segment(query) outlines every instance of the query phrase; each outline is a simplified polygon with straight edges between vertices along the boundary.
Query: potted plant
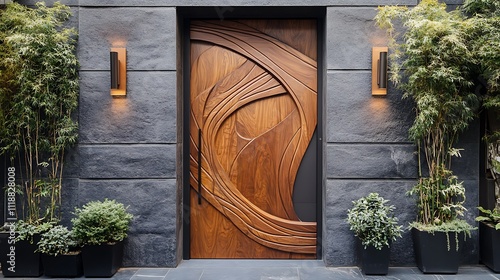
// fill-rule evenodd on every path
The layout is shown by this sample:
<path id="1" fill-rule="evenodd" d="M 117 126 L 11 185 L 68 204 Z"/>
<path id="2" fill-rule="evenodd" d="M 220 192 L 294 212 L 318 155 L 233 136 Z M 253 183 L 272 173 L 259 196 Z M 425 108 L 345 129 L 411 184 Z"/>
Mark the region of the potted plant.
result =
<path id="1" fill-rule="evenodd" d="M 393 213 L 395 206 L 386 204 L 390 201 L 386 200 L 377 193 L 371 193 L 353 202 L 353 207 L 347 211 L 347 221 L 350 225 L 350 229 L 358 238 L 358 255 L 363 273 L 369 275 L 384 275 L 388 273 L 390 250 L 390 245 L 397 237 L 401 237 L 402 226 L 398 225 L 398 220 Z"/>
<path id="2" fill-rule="evenodd" d="M 480 243 L 480 257 L 482 262 L 492 270 L 496 273 L 500 273 L 500 208 L 498 207 L 492 210 L 486 209 L 482 207 L 477 207 L 483 215 L 476 218 L 476 220 L 480 222 L 479 229 L 481 234 Z"/>
<path id="3" fill-rule="evenodd" d="M 483 214 L 476 219 L 479 223 L 479 230 L 480 258 L 482 262 L 495 272 L 500 272 L 500 170 L 500 61 L 498 57 L 500 53 L 500 5 L 499 1 L 466 0 L 461 8 L 467 15 L 473 31 L 471 45 L 477 60 L 476 74 L 483 103 L 484 114 L 487 120 L 484 138 L 486 145 L 486 161 L 485 184 L 481 184 L 480 203 L 479 211 Z"/>
<path id="4" fill-rule="evenodd" d="M 60 219 L 61 192 L 65 150 L 77 141 L 77 123 L 70 117 L 78 105 L 78 61 L 75 54 L 76 30 L 62 27 L 71 14 L 70 7 L 55 2 L 53 7 L 48 7 L 42 2 L 37 2 L 35 9 L 12 2 L 0 11 L 0 154 L 10 159 L 9 172 L 15 173 L 14 180 L 8 182 L 16 187 L 9 199 L 14 200 L 9 209 L 8 231 L 0 235 L 1 248 L 0 258 L 2 269 L 11 267 L 12 271 L 5 271 L 5 276 L 34 276 L 22 274 L 20 269 L 25 258 L 16 257 L 16 270 L 6 263 L 7 258 L 2 257 L 13 251 L 19 254 L 25 230 L 30 235 L 45 229 L 47 223 L 53 224 Z M 11 232 L 20 232 L 16 244 L 10 244 Z M 18 216 L 22 219 L 22 223 L 14 223 Z M 34 268 L 29 271 L 35 271 L 38 276 L 40 270 Z M 42 267 L 37 263 L 31 262 L 32 265 Z M 22 211 L 16 212 L 19 205 Z M 32 249 L 36 248 L 36 244 L 32 244 Z"/>
<path id="5" fill-rule="evenodd" d="M 73 237 L 72 233 L 68 228 L 61 225 L 57 225 L 41 235 L 40 241 L 37 243 L 38 249 L 35 251 L 42 253 L 42 262 L 44 269 L 44 275 L 51 277 L 77 277 L 81 276 L 83 272 L 82 267 L 81 252 L 77 245 L 76 239 Z"/>
<path id="6" fill-rule="evenodd" d="M 391 69 L 391 79 L 404 93 L 404 98 L 410 98 L 414 101 L 416 115 L 415 120 L 409 131 L 409 137 L 416 143 L 419 167 L 419 181 L 408 193 L 416 198 L 418 209 L 417 220 L 410 224 L 417 266 L 423 273 L 457 273 L 459 264 L 459 250 L 464 239 L 475 228 L 460 217 L 464 215 L 465 187 L 451 171 L 452 156 L 460 156 L 460 150 L 454 147 L 459 135 L 469 124 L 475 116 L 478 105 L 478 98 L 474 93 L 471 69 L 475 61 L 475 57 L 469 47 L 470 29 L 463 15 L 458 12 L 447 12 L 446 5 L 435 0 L 423 0 L 412 9 L 400 6 L 390 6 L 380 7 L 375 20 L 378 25 L 388 31 L 389 38 Z M 404 28 L 404 33 L 397 33 L 395 26 L 396 21 L 401 23 Z"/>
<path id="7" fill-rule="evenodd" d="M 75 213 L 76 217 L 72 219 L 74 235 L 82 247 L 82 254 L 85 277 L 111 277 L 118 269 L 121 265 L 123 256 L 123 241 L 127 236 L 127 232 L 133 215 L 127 212 L 127 208 L 121 203 L 119 203 L 114 200 L 105 199 L 104 201 L 90 201 L 81 208 L 76 208 Z"/>
<path id="8" fill-rule="evenodd" d="M 37 247 L 36 243 L 40 240 L 40 234 L 50 229 L 54 225 L 48 222 L 37 225 L 30 224 L 21 220 L 16 223 L 8 225 L 4 230 L 3 236 L 0 249 L 2 253 L 0 256 L 0 260 L 2 264 L 2 272 L 5 277 L 17 277 L 21 276 L 30 277 L 37 277 L 43 274 L 43 267 L 41 263 L 41 254 L 36 252 Z"/>

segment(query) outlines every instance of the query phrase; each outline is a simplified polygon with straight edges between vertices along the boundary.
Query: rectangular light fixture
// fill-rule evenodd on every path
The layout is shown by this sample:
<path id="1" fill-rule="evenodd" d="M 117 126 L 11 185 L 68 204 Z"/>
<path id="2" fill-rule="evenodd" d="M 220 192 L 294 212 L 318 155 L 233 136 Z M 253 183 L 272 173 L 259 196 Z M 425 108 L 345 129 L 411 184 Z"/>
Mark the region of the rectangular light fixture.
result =
<path id="1" fill-rule="evenodd" d="M 112 96 L 126 96 L 126 48 L 111 48 L 110 53 L 110 65 L 111 83 L 110 88 L 111 88 L 110 92 Z"/>
<path id="2" fill-rule="evenodd" d="M 372 50 L 372 95 L 386 95 L 387 93 L 388 64 L 388 47 L 373 47 Z"/>

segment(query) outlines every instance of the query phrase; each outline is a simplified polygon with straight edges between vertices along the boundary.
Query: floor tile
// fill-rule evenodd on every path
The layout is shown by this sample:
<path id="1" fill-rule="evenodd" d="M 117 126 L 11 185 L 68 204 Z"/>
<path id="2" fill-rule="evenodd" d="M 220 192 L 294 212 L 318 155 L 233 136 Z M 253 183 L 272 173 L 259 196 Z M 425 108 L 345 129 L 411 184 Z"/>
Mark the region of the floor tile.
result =
<path id="1" fill-rule="evenodd" d="M 227 267 L 225 268 L 208 268 L 204 269 L 203 273 L 200 280 L 232 280 L 236 279 L 241 280 L 299 280 L 297 268 L 283 267 L 284 268 L 268 267 Z"/>
<path id="2" fill-rule="evenodd" d="M 165 277 L 169 271 L 171 269 L 167 268 L 140 268 L 135 274 L 134 276 L 152 276 Z"/>
<path id="3" fill-rule="evenodd" d="M 203 275 L 204 268 L 189 268 L 186 267 L 182 268 L 171 269 L 163 279 L 164 280 L 197 280 L 201 279 L 202 273 Z"/>
<path id="4" fill-rule="evenodd" d="M 364 279 L 360 271 L 357 267 L 347 268 L 335 268 L 319 267 L 314 268 L 298 268 L 300 278 L 301 280 L 312 279 L 320 279 L 324 280 L 331 279 L 339 280 L 356 279 Z"/>

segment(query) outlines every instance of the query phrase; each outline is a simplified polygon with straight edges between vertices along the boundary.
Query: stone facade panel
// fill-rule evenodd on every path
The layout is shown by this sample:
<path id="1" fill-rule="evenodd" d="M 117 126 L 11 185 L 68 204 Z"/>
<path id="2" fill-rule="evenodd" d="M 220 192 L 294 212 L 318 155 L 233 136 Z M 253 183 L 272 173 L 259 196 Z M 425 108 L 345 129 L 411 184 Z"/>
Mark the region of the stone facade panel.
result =
<path id="1" fill-rule="evenodd" d="M 417 163 L 415 153 L 415 148 L 413 145 L 371 144 L 328 144 L 326 150 L 326 157 L 327 163 L 326 174 L 327 178 L 363 178 L 367 179 L 372 178 L 417 178 Z"/>
<path id="2" fill-rule="evenodd" d="M 364 71 L 329 71 L 327 75 L 326 108 L 326 134 L 327 142 L 343 143 L 348 142 L 370 142 L 374 143 L 387 142 L 395 143 L 399 142 L 408 143 L 408 129 L 413 124 L 414 113 L 412 109 L 412 103 L 408 100 L 402 100 L 402 94 L 390 85 L 386 96 L 371 96 L 371 73 Z"/>
<path id="3" fill-rule="evenodd" d="M 140 7 L 136 8 L 120 7 L 118 8 L 80 8 L 79 17 L 79 28 L 78 55 L 82 70 L 110 70 L 109 53 L 111 47 L 127 47 L 127 70 L 176 70 L 176 17 L 175 8 L 150 8 Z M 120 1 L 119 5 L 124 6 Z"/>
<path id="4" fill-rule="evenodd" d="M 128 79 L 127 96 L 123 98 L 114 98 L 110 95 L 109 80 L 109 73 L 97 72 L 81 72 L 80 117 L 79 116 L 80 129 L 79 142 L 83 144 L 90 143 L 176 143 L 176 117 L 177 111 L 175 99 L 176 91 L 175 92 L 176 78 L 174 72 L 128 72 Z"/>
<path id="5" fill-rule="evenodd" d="M 115 179 L 120 178 L 128 179 L 131 178 L 176 178 L 175 170 L 176 164 L 176 145 L 82 145 L 79 147 L 80 159 L 80 178 L 111 178 Z"/>

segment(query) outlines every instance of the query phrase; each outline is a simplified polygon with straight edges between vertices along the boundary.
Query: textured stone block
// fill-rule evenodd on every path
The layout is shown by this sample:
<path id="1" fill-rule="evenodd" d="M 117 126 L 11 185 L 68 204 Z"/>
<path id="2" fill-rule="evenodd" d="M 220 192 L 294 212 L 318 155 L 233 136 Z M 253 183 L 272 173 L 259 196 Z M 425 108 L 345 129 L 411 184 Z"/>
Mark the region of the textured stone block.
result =
<path id="1" fill-rule="evenodd" d="M 406 99 L 402 101 L 402 94 L 389 85 L 388 95 L 375 97 L 371 95 L 371 73 L 365 71 L 361 72 L 330 71 L 327 75 L 326 108 L 326 128 L 327 142 L 409 142 L 408 137 L 408 130 L 412 125 L 414 117 L 414 113 L 412 110 L 412 102 Z"/>
<path id="2" fill-rule="evenodd" d="M 382 144 L 331 144 L 326 146 L 326 159 L 327 163 L 326 174 L 327 178 L 417 178 L 417 164 L 416 157 L 414 153 L 415 149 L 414 145 Z"/>
<path id="3" fill-rule="evenodd" d="M 175 8 L 166 8 L 162 7 L 154 8 L 136 7 L 138 8 L 80 8 L 79 17 L 79 23 L 80 33 L 78 45 L 78 56 L 80 60 L 82 70 L 109 70 L 109 52 L 111 47 L 127 47 L 127 70 L 176 70 L 176 15 Z M 119 1 L 114 4 L 124 6 L 123 2 Z"/>
<path id="4" fill-rule="evenodd" d="M 163 180 L 151 179 L 144 179 L 142 180 L 81 180 L 79 191 L 79 205 L 83 205 L 89 201 L 98 200 L 104 200 L 104 198 L 113 199 L 129 207 L 128 211 L 135 216 L 130 226 L 129 234 L 133 236 L 139 234 L 167 234 L 175 237 L 176 219 L 176 183 L 174 179 Z"/>
<path id="5" fill-rule="evenodd" d="M 61 199 L 62 203 L 61 208 L 62 219 L 61 220 L 61 224 L 71 228 L 71 220 L 74 216 L 73 213 L 74 209 L 78 204 L 79 195 L 78 197 L 79 179 L 70 179 L 64 178 L 61 191 Z"/>
<path id="6" fill-rule="evenodd" d="M 196 0 L 187 2 L 184 0 L 144 0 L 139 2 L 132 0 L 109 0 L 105 1 L 95 0 L 80 0 L 80 5 L 85 6 L 214 6 L 222 8 L 224 7 L 241 6 L 324 6 L 347 5 L 361 6 L 372 5 L 401 4 L 412 5 L 416 4 L 417 0 L 339 0 L 335 1 L 331 0 L 310 1 L 290 0 L 280 0 L 276 1 L 260 0 L 241 0 L 233 1 L 227 0 L 223 1 L 217 0 Z"/>
<path id="7" fill-rule="evenodd" d="M 356 180 L 327 180 L 326 191 L 325 220 L 326 234 L 324 242 L 326 249 L 324 253 L 324 259 L 326 264 L 330 266 L 355 266 L 357 257 L 355 247 L 356 238 L 353 233 L 349 230 L 349 226 L 345 219 L 347 218 L 347 210 L 352 207 L 352 201 L 356 200 L 367 195 L 371 192 L 377 192 L 386 199 L 390 200 L 390 203 L 396 207 L 395 215 L 399 220 L 399 224 L 405 227 L 410 222 L 415 219 L 416 209 L 413 198 L 406 196 L 406 192 L 414 185 L 414 181 L 409 180 L 399 181 L 384 181 L 376 180 L 372 181 Z M 405 232 L 403 237 L 394 242 L 391 248 L 391 265 L 412 265 L 414 261 L 411 239 L 409 236 L 409 232 Z"/>
<path id="8" fill-rule="evenodd" d="M 387 38 L 384 30 L 378 28 L 373 20 L 376 14 L 376 6 L 374 7 L 331 7 L 327 9 L 327 43 L 326 47 L 327 51 L 327 69 L 371 69 L 371 59 L 372 47 L 379 46 L 387 46 Z"/>
<path id="9" fill-rule="evenodd" d="M 79 2 L 79 0 L 46 0 L 43 2 L 45 2 L 47 6 L 52 6 L 55 2 L 59 2 L 62 4 L 70 6 L 78 6 Z M 34 4 L 41 1 L 38 0 L 18 0 L 20 1 L 15 1 L 17 2 L 24 5 L 36 5 Z"/>
<path id="10" fill-rule="evenodd" d="M 160 234 L 138 234 L 129 236 L 125 244 L 125 249 L 123 263 L 123 267 L 176 267 L 175 251 L 176 243 L 175 235 Z"/>
<path id="11" fill-rule="evenodd" d="M 63 175 L 63 178 L 79 178 L 80 165 L 78 149 L 78 145 L 69 148 L 65 151 Z"/>
<path id="12" fill-rule="evenodd" d="M 80 178 L 175 178 L 176 154 L 176 145 L 92 145 L 88 146 L 84 145 L 80 145 L 79 149 L 80 157 Z"/>
<path id="13" fill-rule="evenodd" d="M 110 78 L 109 73 L 97 72 L 81 72 L 81 83 L 79 112 L 80 132 L 79 143 L 176 143 L 177 105 L 175 101 L 176 91 L 175 72 L 128 72 L 127 96 L 123 98 L 114 98 L 109 94 L 110 87 L 109 82 Z"/>

